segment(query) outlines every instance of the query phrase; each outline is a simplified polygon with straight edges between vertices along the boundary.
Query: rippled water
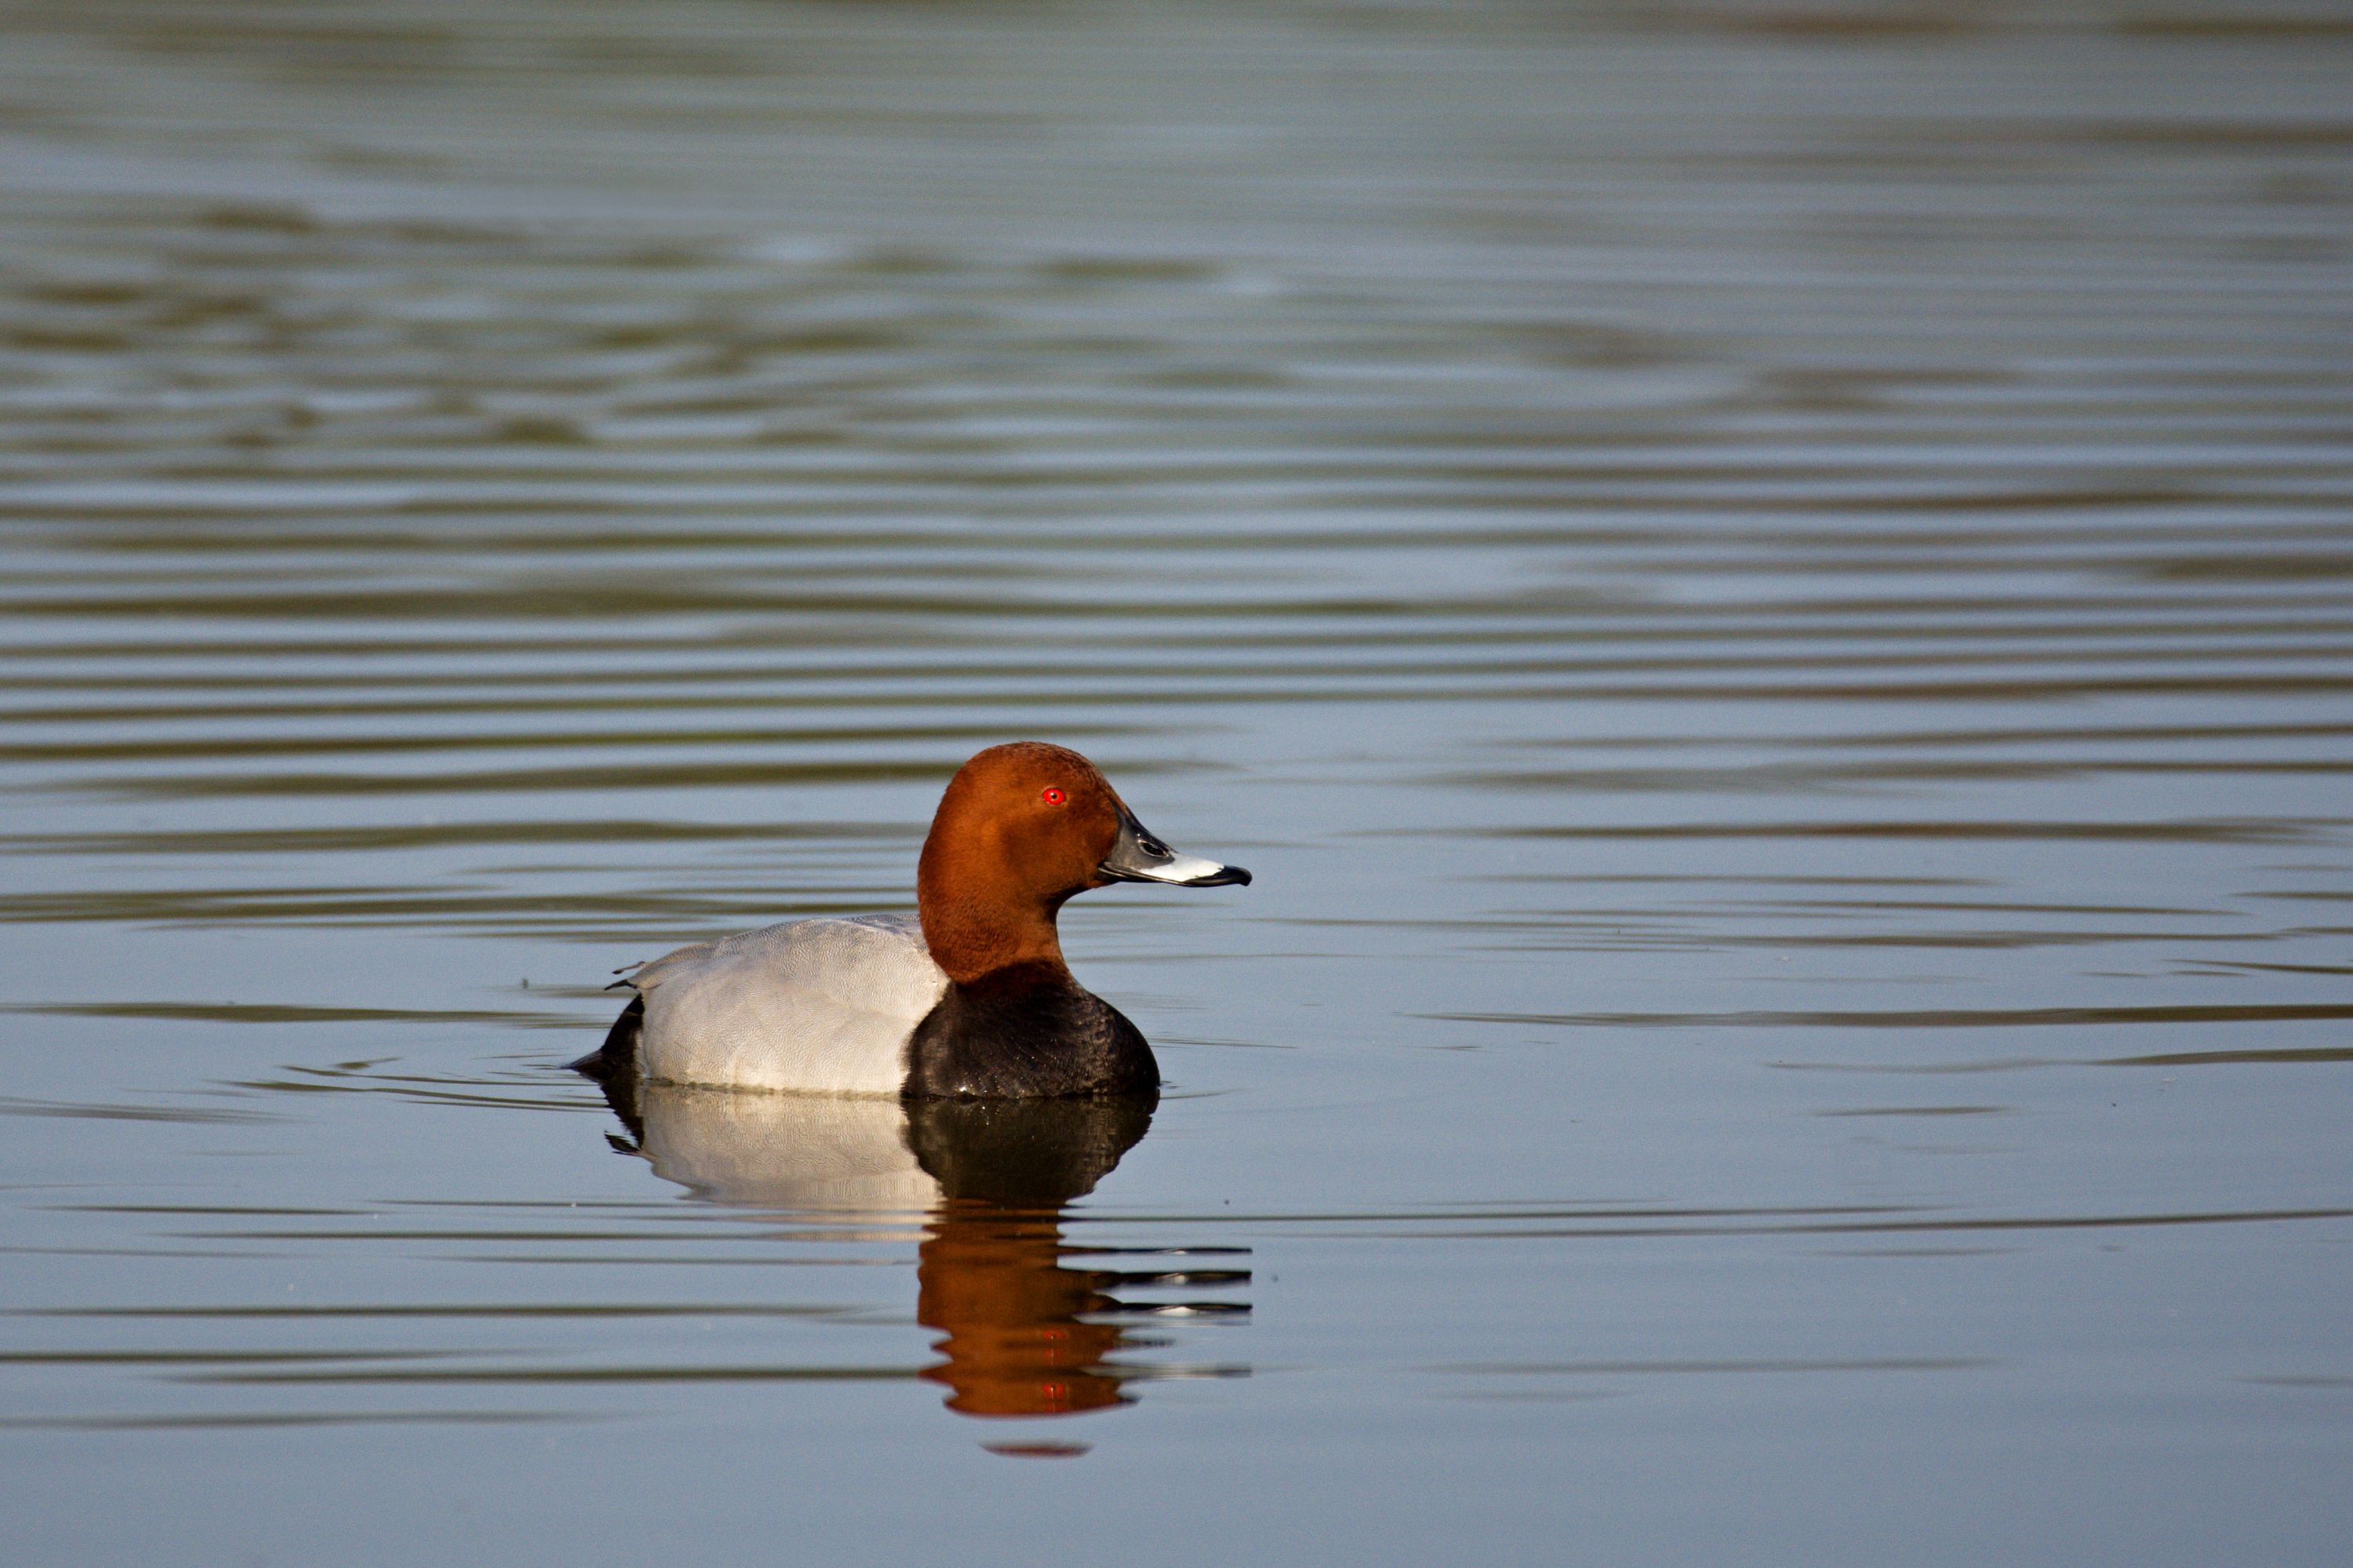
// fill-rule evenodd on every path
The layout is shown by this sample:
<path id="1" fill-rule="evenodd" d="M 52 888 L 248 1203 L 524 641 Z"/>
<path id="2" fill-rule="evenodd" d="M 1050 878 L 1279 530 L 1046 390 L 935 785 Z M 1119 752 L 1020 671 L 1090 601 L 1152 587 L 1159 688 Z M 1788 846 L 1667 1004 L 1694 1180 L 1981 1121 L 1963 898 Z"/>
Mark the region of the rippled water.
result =
<path id="1" fill-rule="evenodd" d="M 588 1557 L 1345 1562 L 2337 1562 L 2353 1425 L 2353 30 L 2334 9 L 2143 0 L 2104 5 L 944 5 L 12 3 L 0 6 L 0 1485 L 13 1561 L 577 1562 Z M 979 745 L 1024 735 L 1088 750 L 1159 833 L 1259 873 L 1250 890 L 1102 893 L 1065 917 L 1074 966 L 1151 1035 L 1172 1086 L 1152 1118 L 957 1118 L 684 1093 L 611 1105 L 558 1065 L 598 1039 L 613 966 L 780 915 L 909 906 L 913 851 L 945 774 Z"/>

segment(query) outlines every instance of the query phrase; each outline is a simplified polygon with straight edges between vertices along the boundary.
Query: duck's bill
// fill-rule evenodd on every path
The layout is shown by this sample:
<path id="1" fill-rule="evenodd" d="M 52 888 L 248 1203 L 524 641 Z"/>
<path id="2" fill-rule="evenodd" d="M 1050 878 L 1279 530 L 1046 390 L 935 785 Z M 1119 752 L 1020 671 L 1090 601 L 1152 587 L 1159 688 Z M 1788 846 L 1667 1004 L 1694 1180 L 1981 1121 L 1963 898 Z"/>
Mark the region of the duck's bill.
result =
<path id="1" fill-rule="evenodd" d="M 1175 852 L 1144 828 L 1131 814 L 1122 811 L 1120 832 L 1113 848 L 1097 868 L 1098 874 L 1109 881 L 1152 883 L 1194 887 L 1250 885 L 1252 876 L 1246 869 Z"/>

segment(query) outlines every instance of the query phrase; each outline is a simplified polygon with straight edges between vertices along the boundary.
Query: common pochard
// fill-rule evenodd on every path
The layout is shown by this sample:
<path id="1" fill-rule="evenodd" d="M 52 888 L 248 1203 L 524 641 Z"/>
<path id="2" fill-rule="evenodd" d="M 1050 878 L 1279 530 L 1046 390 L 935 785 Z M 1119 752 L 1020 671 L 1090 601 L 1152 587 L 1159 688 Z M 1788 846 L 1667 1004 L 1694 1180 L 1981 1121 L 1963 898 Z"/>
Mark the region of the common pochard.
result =
<path id="1" fill-rule="evenodd" d="M 1122 881 L 1198 887 L 1249 884 L 1247 870 L 1176 853 L 1146 831 L 1095 767 L 1074 750 L 1026 741 L 989 748 L 970 758 L 948 783 L 922 850 L 917 877 L 918 915 L 800 919 L 687 947 L 637 967 L 620 984 L 637 991 L 598 1052 L 574 1065 L 598 1075 L 632 1072 L 648 1081 L 786 1092 L 912 1097 L 1064 1097 L 1154 1093 L 1160 1081 L 1152 1051 L 1134 1024 L 1073 979 L 1059 945 L 1056 913 L 1071 895 Z"/>

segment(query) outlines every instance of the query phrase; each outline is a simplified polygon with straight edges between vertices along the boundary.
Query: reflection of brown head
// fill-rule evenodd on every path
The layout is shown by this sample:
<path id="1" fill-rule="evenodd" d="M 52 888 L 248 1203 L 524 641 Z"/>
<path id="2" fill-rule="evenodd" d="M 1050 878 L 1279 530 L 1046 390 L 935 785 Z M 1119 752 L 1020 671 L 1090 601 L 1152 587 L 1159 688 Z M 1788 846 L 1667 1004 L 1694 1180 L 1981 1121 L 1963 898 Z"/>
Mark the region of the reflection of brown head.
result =
<path id="1" fill-rule="evenodd" d="M 1119 1328 L 1081 1319 L 1118 1307 L 1103 1290 L 1110 1275 L 1060 1266 L 1063 1248 L 1058 1214 L 960 1199 L 946 1203 L 934 1217 L 920 1253 L 918 1319 L 944 1335 L 934 1346 L 947 1359 L 922 1374 L 950 1388 L 947 1407 L 972 1415 L 1050 1415 L 1072 1414 L 1129 1402 L 1118 1374 L 1102 1364 L 1125 1342 Z"/>

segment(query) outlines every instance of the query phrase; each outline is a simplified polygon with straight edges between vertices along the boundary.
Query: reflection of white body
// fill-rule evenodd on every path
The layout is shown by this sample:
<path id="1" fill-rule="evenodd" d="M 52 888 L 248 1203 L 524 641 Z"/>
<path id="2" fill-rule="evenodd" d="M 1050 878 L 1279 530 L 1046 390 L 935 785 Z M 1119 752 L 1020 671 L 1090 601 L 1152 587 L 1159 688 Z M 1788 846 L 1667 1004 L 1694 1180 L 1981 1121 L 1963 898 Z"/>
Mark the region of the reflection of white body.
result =
<path id="1" fill-rule="evenodd" d="M 928 950 L 915 916 L 873 916 L 849 919 L 817 918 L 781 924 L 682 948 L 639 967 L 629 979 L 645 1001 L 638 1069 L 645 1080 L 841 1096 L 899 1096 L 907 1077 L 907 1047 L 914 1029 L 944 996 L 949 981 Z"/>
<path id="2" fill-rule="evenodd" d="M 927 1212 L 941 1200 L 939 1185 L 918 1163 L 907 1142 L 907 1117 L 896 1099 L 756 1095 L 649 1083 L 639 1088 L 640 1148 L 658 1175 L 713 1201 L 757 1207 Z"/>

